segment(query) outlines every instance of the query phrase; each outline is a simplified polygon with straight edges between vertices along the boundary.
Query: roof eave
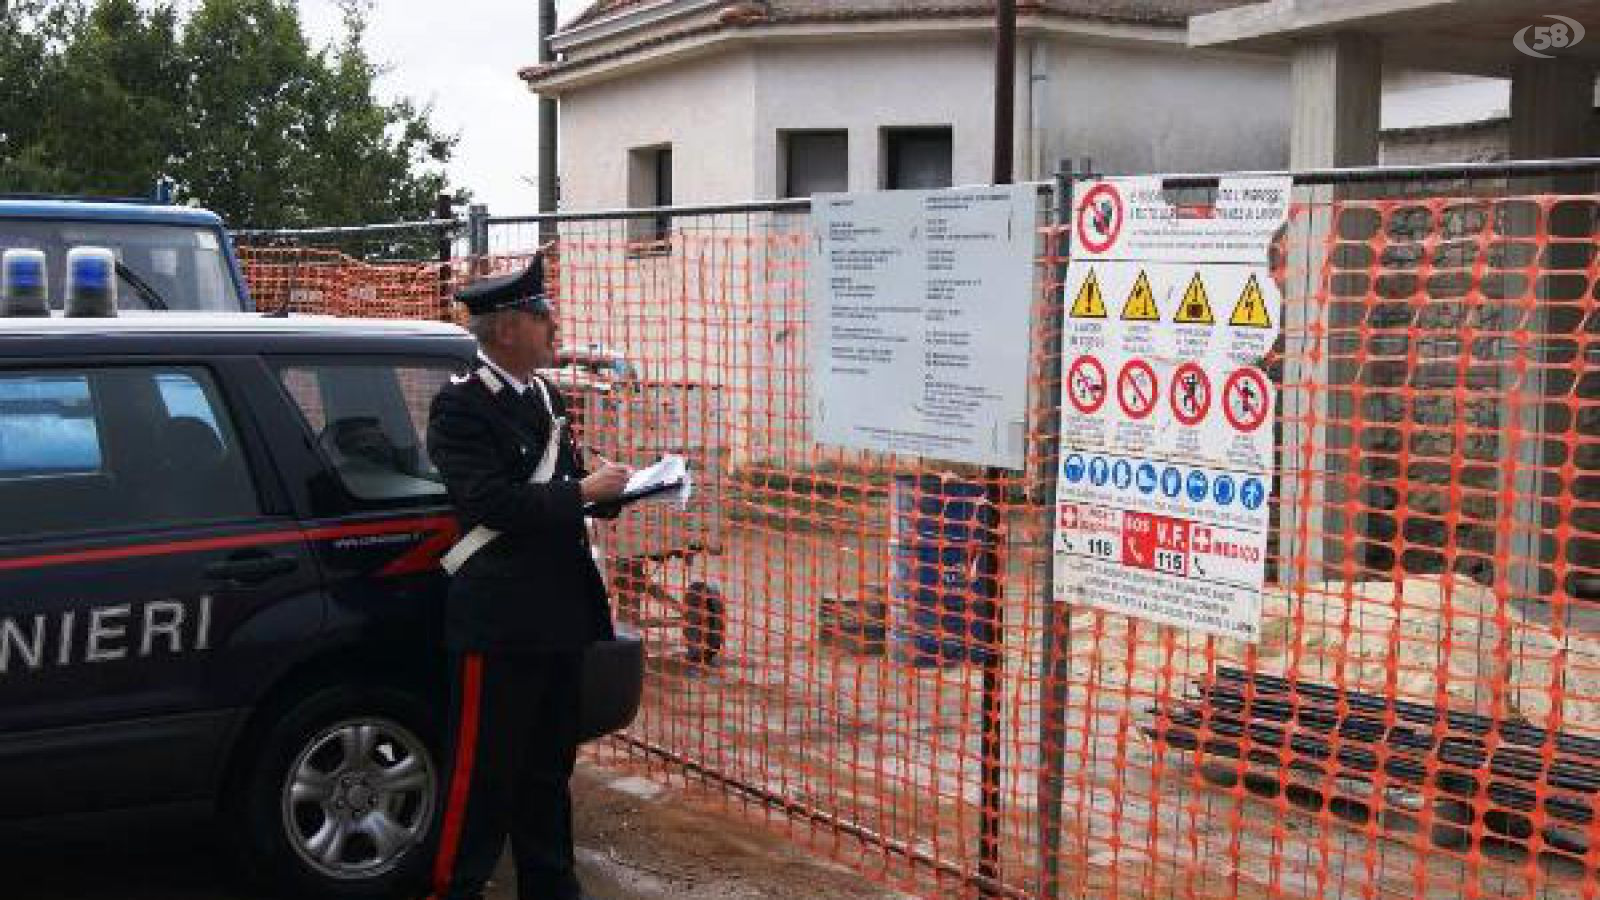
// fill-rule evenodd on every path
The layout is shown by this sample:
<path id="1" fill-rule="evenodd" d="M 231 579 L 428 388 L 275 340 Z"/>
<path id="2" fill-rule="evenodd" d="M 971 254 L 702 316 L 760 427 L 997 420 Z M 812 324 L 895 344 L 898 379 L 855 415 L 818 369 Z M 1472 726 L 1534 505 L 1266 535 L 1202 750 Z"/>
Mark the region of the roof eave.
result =
<path id="1" fill-rule="evenodd" d="M 556 31 L 551 37 L 551 46 L 558 53 L 564 53 L 582 45 L 620 36 L 630 31 L 661 24 L 679 18 L 708 10 L 720 5 L 725 0 L 655 0 L 651 2 L 629 6 L 612 13 Z"/>
<path id="2" fill-rule="evenodd" d="M 1437 14 L 1457 0 L 1344 0 L 1335 4 L 1319 0 L 1309 3 L 1286 3 L 1274 0 L 1243 5 L 1193 17 L 1189 21 L 1190 44 L 1197 47 L 1238 46 L 1248 47 L 1261 43 L 1271 44 L 1294 37 L 1359 27 L 1374 20 L 1397 16 L 1421 16 Z"/>
<path id="3" fill-rule="evenodd" d="M 581 59 L 539 67 L 526 67 L 518 72 L 532 92 L 549 97 L 639 71 L 750 44 L 783 41 L 812 41 L 910 37 L 932 34 L 980 34 L 990 30 L 990 19 L 985 15 L 920 19 L 901 16 L 872 20 L 859 19 L 779 22 L 716 26 L 658 38 L 652 45 L 626 48 L 605 59 Z M 1019 33 L 1070 36 L 1105 42 L 1151 44 L 1174 47 L 1185 47 L 1185 30 L 1180 26 L 1085 19 L 1055 14 L 1025 13 L 1018 18 Z"/>

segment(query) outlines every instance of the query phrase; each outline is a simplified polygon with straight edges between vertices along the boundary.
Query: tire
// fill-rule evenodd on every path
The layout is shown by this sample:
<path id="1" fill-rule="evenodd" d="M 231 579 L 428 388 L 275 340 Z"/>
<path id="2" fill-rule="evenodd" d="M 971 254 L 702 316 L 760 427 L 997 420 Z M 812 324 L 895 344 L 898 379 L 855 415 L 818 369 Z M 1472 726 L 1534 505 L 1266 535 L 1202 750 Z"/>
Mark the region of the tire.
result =
<path id="1" fill-rule="evenodd" d="M 224 807 L 232 834 L 250 867 L 289 896 L 344 899 L 419 896 L 425 887 L 437 832 L 444 787 L 439 721 L 431 706 L 416 695 L 391 688 L 356 685 L 328 687 L 263 718 L 268 727 L 254 743 Z"/>

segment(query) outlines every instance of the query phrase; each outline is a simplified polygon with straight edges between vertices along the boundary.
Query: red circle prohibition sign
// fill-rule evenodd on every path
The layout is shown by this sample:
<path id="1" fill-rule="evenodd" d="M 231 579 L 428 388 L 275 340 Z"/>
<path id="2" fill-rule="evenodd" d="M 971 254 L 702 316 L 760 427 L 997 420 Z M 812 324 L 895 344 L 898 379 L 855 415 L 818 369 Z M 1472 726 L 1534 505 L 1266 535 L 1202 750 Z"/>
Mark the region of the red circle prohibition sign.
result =
<path id="1" fill-rule="evenodd" d="M 1084 249 L 1091 253 L 1103 253 L 1114 244 L 1123 226 L 1125 210 L 1120 193 L 1113 184 L 1102 182 L 1088 191 L 1079 207 L 1077 221 L 1077 236 Z"/>
<path id="2" fill-rule="evenodd" d="M 1232 372 L 1225 383 L 1223 403 L 1225 416 L 1233 427 L 1242 432 L 1252 432 L 1261 426 L 1267 417 L 1270 396 L 1268 383 L 1264 374 L 1253 368 L 1243 368 Z"/>
<path id="3" fill-rule="evenodd" d="M 1087 355 L 1078 357 L 1070 366 L 1068 377 L 1068 392 L 1071 403 L 1082 414 L 1094 414 L 1104 405 L 1107 393 L 1107 374 L 1102 364 L 1097 358 Z"/>
<path id="4" fill-rule="evenodd" d="M 1117 397 L 1123 412 L 1132 419 L 1140 420 L 1148 417 L 1153 411 L 1157 403 L 1159 389 L 1157 377 L 1152 367 L 1142 359 L 1133 359 L 1124 364 L 1119 374 L 1117 385 Z"/>
<path id="5" fill-rule="evenodd" d="M 1209 375 L 1195 362 L 1185 362 L 1174 372 L 1169 399 L 1172 411 L 1179 422 L 1187 426 L 1194 426 L 1205 418 L 1211 402 L 1211 385 Z"/>

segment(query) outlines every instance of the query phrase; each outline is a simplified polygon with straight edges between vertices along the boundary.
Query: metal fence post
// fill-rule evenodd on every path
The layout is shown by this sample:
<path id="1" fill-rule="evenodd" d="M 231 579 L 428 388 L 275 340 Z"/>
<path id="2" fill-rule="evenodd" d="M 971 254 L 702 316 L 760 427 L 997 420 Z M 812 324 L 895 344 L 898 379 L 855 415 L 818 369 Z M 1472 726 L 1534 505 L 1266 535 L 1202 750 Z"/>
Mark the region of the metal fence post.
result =
<path id="1" fill-rule="evenodd" d="M 1042 771 L 1039 786 L 1039 871 L 1043 876 L 1038 895 L 1046 900 L 1061 896 L 1060 851 L 1064 790 L 1066 704 L 1070 657 L 1065 644 L 1071 628 L 1071 609 L 1054 601 L 1054 547 L 1046 558 L 1041 585 L 1043 616 L 1040 689 L 1040 754 Z M 1040 446 L 1044 451 L 1039 501 L 1053 519 L 1059 456 L 1059 408 L 1061 372 L 1062 304 L 1048 305 L 1047 343 L 1041 372 L 1042 409 L 1047 410 L 1042 417 Z M 1057 227 L 1053 290 L 1064 284 L 1071 241 L 1070 227 L 1076 177 L 1070 160 L 1062 160 L 1055 178 L 1055 223 Z"/>
<path id="2" fill-rule="evenodd" d="M 468 216 L 468 252 L 471 259 L 470 265 L 474 275 L 482 273 L 486 267 L 486 259 L 489 253 L 489 212 L 486 204 L 470 204 Z"/>
<path id="3" fill-rule="evenodd" d="M 1004 469 L 989 466 L 984 475 L 986 503 L 996 518 L 993 528 L 985 528 L 980 571 L 996 651 L 986 657 L 983 668 L 981 707 L 981 818 L 978 874 L 985 884 L 980 884 L 979 897 L 998 896 L 986 885 L 999 882 L 1002 799 L 1002 737 L 1001 718 L 1003 714 L 1005 573 L 1000 548 L 1004 525 Z M 993 182 L 998 185 L 1012 184 L 1014 177 L 1014 139 L 1016 0 L 996 0 L 996 45 L 993 169 Z"/>
<path id="4" fill-rule="evenodd" d="M 452 321 L 452 294 L 451 287 L 453 279 L 452 263 L 453 247 L 453 237 L 448 227 L 441 227 L 438 238 L 437 251 L 440 264 L 439 275 L 439 309 L 438 314 L 441 321 Z M 436 220 L 445 220 L 453 218 L 453 199 L 450 194 L 437 194 L 434 216 Z"/>

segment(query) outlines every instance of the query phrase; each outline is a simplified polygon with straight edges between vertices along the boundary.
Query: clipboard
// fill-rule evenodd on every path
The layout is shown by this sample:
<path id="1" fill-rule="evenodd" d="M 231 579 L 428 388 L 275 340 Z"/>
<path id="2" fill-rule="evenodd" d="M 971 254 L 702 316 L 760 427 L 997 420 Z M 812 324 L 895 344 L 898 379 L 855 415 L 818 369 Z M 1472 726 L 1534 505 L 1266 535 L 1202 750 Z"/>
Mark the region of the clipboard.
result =
<path id="1" fill-rule="evenodd" d="M 669 453 L 652 465 L 634 473 L 623 493 L 615 499 L 583 505 L 585 515 L 601 515 L 612 514 L 636 502 L 670 493 L 676 493 L 686 503 L 692 491 L 692 480 L 686 463 L 681 456 Z"/>

